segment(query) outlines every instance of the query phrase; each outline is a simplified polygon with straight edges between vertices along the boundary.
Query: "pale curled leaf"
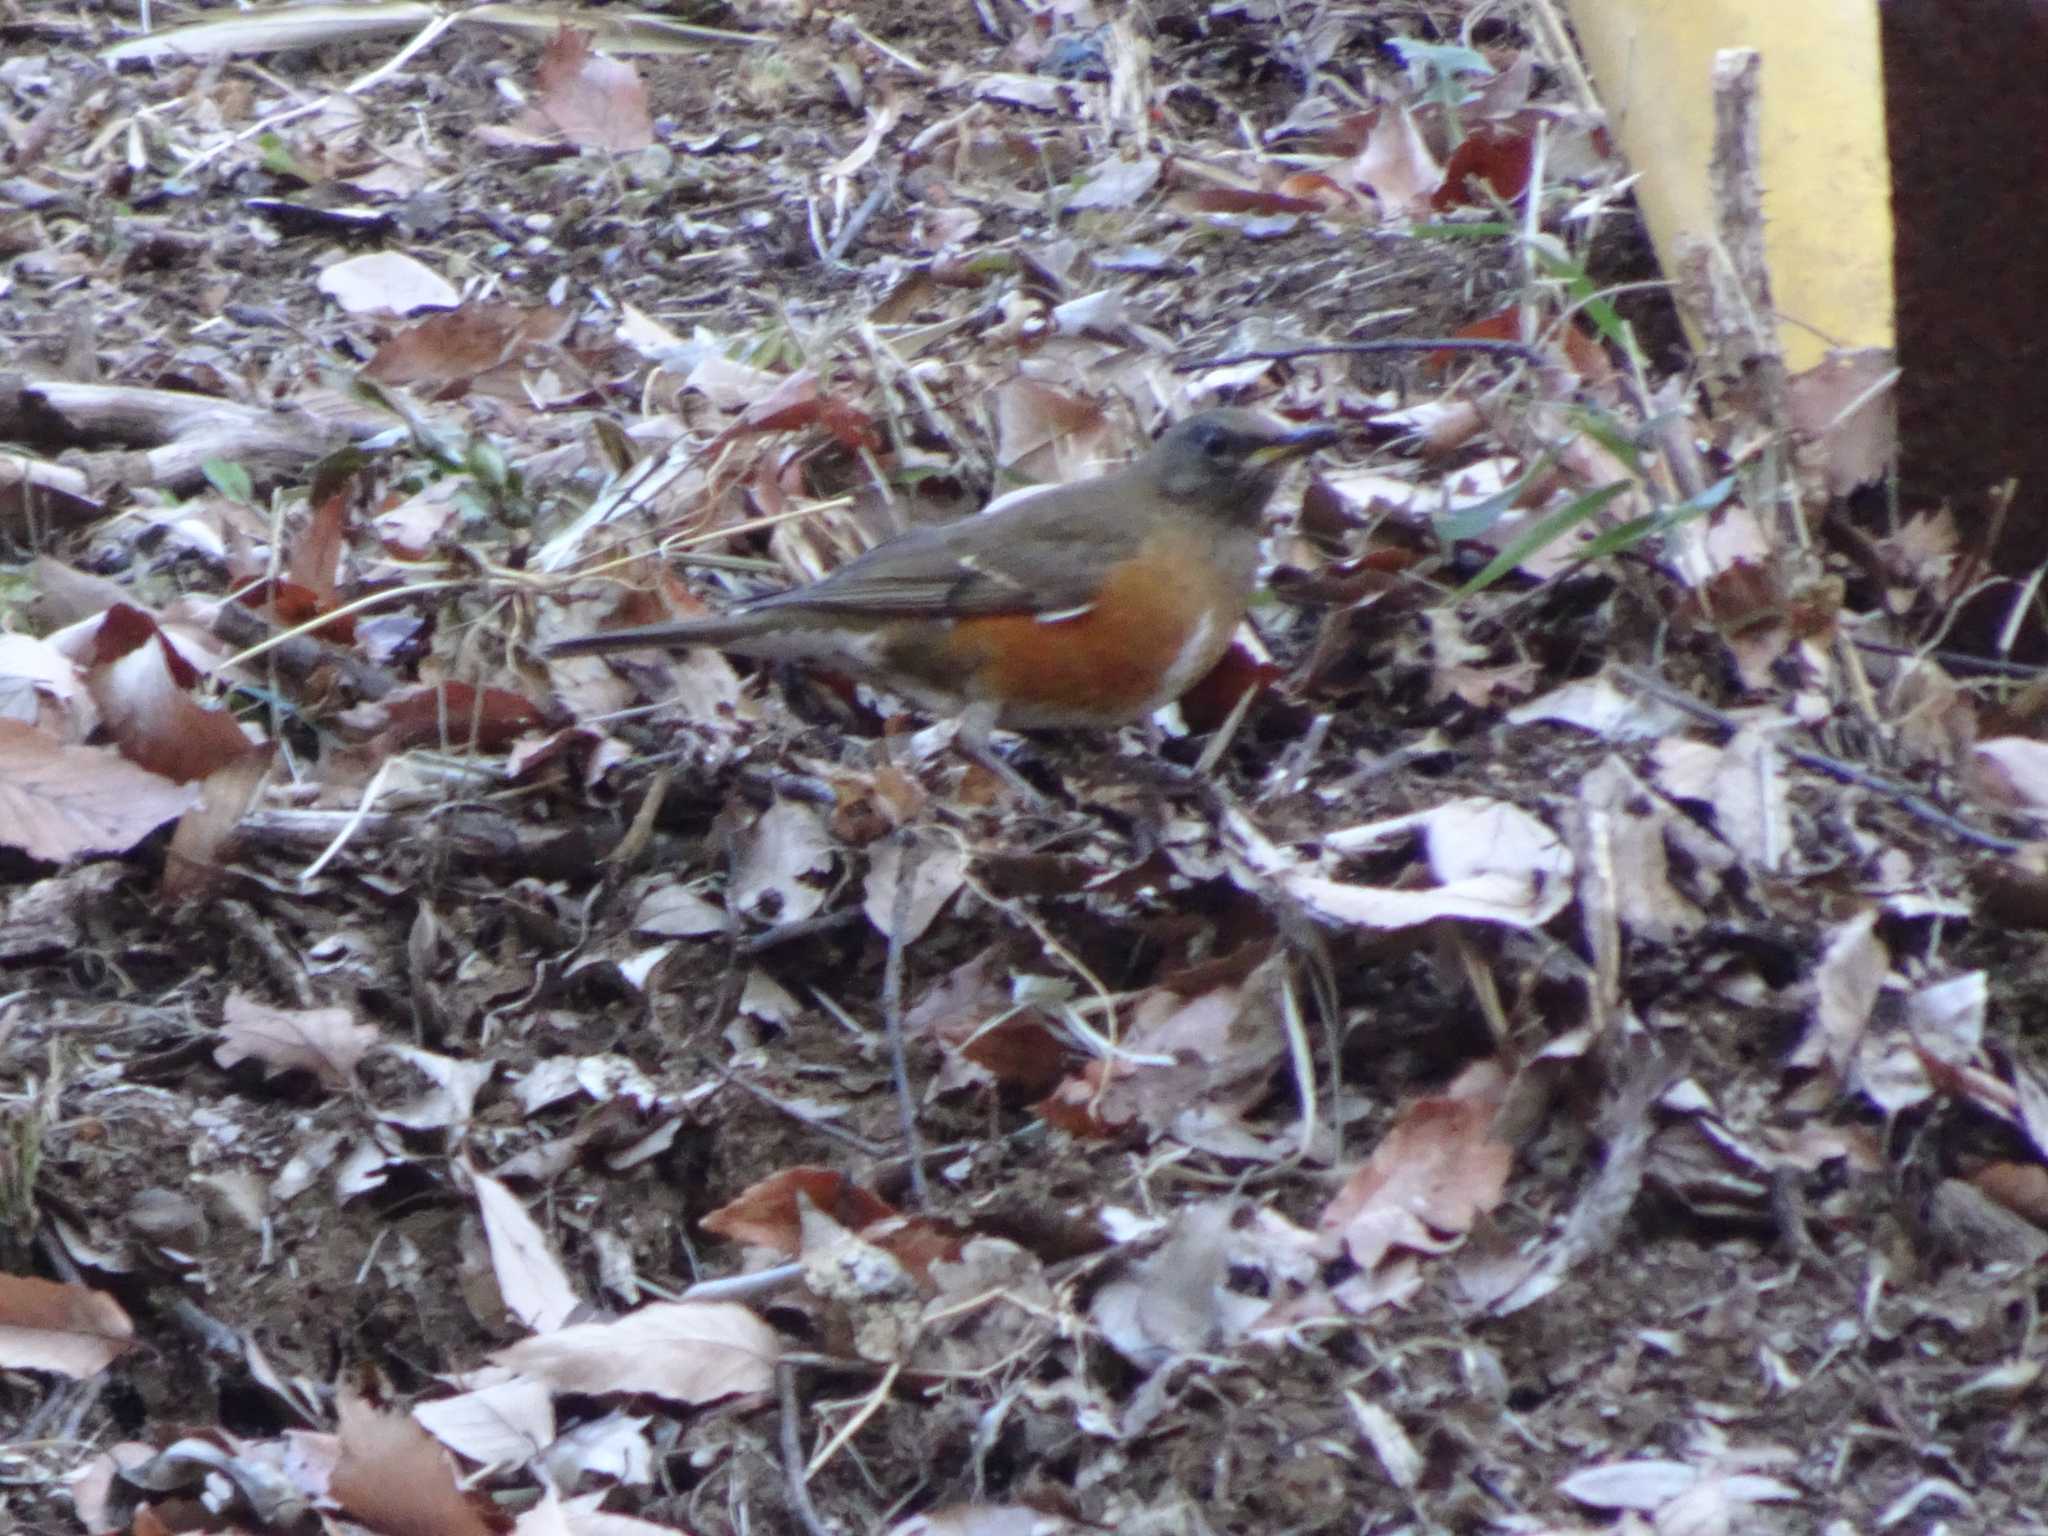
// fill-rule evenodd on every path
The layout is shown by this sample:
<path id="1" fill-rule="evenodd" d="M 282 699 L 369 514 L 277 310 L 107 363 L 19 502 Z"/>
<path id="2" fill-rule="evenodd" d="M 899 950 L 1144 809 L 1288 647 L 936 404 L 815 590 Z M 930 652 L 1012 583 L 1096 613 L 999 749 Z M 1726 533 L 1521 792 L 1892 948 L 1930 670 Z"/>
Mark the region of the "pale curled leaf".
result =
<path id="1" fill-rule="evenodd" d="M 330 1088 L 345 1089 L 353 1083 L 357 1066 L 368 1051 L 380 1042 L 375 1026 L 356 1023 L 350 1009 L 340 1007 L 298 1010 L 272 1008 L 236 991 L 226 1001 L 223 1027 L 214 1052 L 216 1064 L 226 1069 L 245 1059 L 256 1059 L 273 1071 L 302 1070 L 312 1072 Z"/>
<path id="2" fill-rule="evenodd" d="M 516 1376 L 451 1397 L 414 1405 L 411 1415 L 450 1450 L 482 1466 L 520 1465 L 538 1454 L 557 1438 L 551 1399 L 544 1385 L 527 1377 Z"/>
<path id="3" fill-rule="evenodd" d="M 729 896 L 733 908 L 770 922 L 785 923 L 800 921 L 816 914 L 823 904 L 835 846 L 817 809 L 786 798 L 778 801 L 761 816 L 742 845 Z"/>
<path id="4" fill-rule="evenodd" d="M 728 1303 L 665 1303 L 647 1306 L 612 1323 L 575 1325 L 509 1346 L 492 1357 L 499 1363 L 540 1379 L 556 1391 L 594 1394 L 644 1392 L 685 1403 L 705 1403 L 731 1394 L 766 1391 L 782 1346 L 773 1330 L 745 1307 Z"/>
<path id="5" fill-rule="evenodd" d="M 322 270 L 316 286 L 350 314 L 383 313 L 406 315 L 420 309 L 453 309 L 460 301 L 460 293 L 446 280 L 414 258 L 390 250 L 345 258 Z"/>
<path id="6" fill-rule="evenodd" d="M 934 1509 L 906 1520 L 891 1528 L 886 1536 L 1067 1536 L 1085 1528 L 1061 1516 L 1022 1505 L 958 1504 Z"/>
<path id="7" fill-rule="evenodd" d="M 969 866 L 965 848 L 951 842 L 920 850 L 914 862 L 904 932 L 892 935 L 901 943 L 909 944 L 921 937 L 963 883 Z M 878 933 L 891 937 L 894 928 L 900 869 L 904 860 L 902 843 L 893 840 L 875 849 L 864 890 L 864 911 Z"/>
<path id="8" fill-rule="evenodd" d="M 1405 1491 L 1412 1491 L 1418 1484 L 1423 1468 L 1422 1456 L 1395 1416 L 1377 1402 L 1369 1402 L 1354 1390 L 1347 1390 L 1344 1395 L 1361 1432 L 1391 1481 Z"/>
<path id="9" fill-rule="evenodd" d="M 1591 1467 L 1564 1478 L 1558 1490 L 1575 1501 L 1603 1509 L 1653 1510 L 1691 1488 L 1701 1475 L 1698 1469 L 1684 1462 L 1658 1459 L 1639 1459 Z"/>
<path id="10" fill-rule="evenodd" d="M 647 1433 L 652 1416 L 614 1412 L 573 1426 L 548 1446 L 542 1463 L 547 1477 L 558 1486 L 575 1486 L 601 1478 L 615 1483 L 644 1485 L 653 1481 L 654 1450 Z"/>
<path id="11" fill-rule="evenodd" d="M 487 1175 L 472 1172 L 471 1177 L 482 1216 L 494 1270 L 506 1308 L 525 1326 L 541 1334 L 559 1328 L 575 1310 L 581 1301 L 547 1238 L 522 1205 L 503 1184 Z"/>
<path id="12" fill-rule="evenodd" d="M 466 1125 L 473 1115 L 477 1096 L 496 1071 L 497 1063 L 491 1060 L 465 1060 L 427 1051 L 414 1046 L 395 1044 L 388 1049 L 424 1075 L 431 1085 L 425 1092 L 399 1106 L 379 1110 L 379 1118 L 413 1130 L 437 1130 Z"/>
<path id="13" fill-rule="evenodd" d="M 133 1347 L 133 1324 L 113 1296 L 79 1285 L 61 1284 L 27 1276 L 0 1274 L 0 1366 L 17 1370 L 51 1371 L 77 1379 L 92 1376 Z"/>
<path id="14" fill-rule="evenodd" d="M 1473 796 L 1409 815 L 1332 832 L 1320 840 L 1327 855 L 1365 851 L 1419 836 L 1437 886 L 1423 889 L 1365 886 L 1330 877 L 1316 864 L 1269 841 L 1238 812 L 1229 817 L 1245 863 L 1319 915 L 1335 921 L 1396 930 L 1442 919 L 1463 919 L 1520 928 L 1540 927 L 1561 912 L 1570 898 L 1574 863 L 1563 842 L 1539 819 L 1506 802 Z"/>

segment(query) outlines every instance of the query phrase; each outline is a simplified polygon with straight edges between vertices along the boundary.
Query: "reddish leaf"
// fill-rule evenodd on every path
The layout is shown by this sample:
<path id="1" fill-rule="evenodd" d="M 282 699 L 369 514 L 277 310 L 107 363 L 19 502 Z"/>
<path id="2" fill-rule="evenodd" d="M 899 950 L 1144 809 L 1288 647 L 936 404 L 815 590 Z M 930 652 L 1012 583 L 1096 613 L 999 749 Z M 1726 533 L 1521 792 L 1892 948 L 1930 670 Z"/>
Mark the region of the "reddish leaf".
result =
<path id="1" fill-rule="evenodd" d="M 148 638 L 113 659 L 91 668 L 86 681 L 106 727 L 126 757 L 145 769 L 182 784 L 204 779 L 255 750 L 252 742 L 228 712 L 201 706 L 187 690 L 197 675 L 157 631 L 153 622 L 131 609 L 111 610 L 100 632 L 100 652 L 110 649 L 109 630 L 119 631 L 124 639 L 137 620 L 148 626 Z"/>
<path id="2" fill-rule="evenodd" d="M 756 1183 L 726 1205 L 706 1215 L 700 1224 L 704 1229 L 729 1240 L 752 1243 L 793 1257 L 801 1250 L 799 1195 L 844 1227 L 856 1232 L 897 1214 L 894 1207 L 832 1169 L 805 1166 L 788 1169 Z"/>
<path id="3" fill-rule="evenodd" d="M 1488 201 L 1472 183 L 1480 184 L 1502 202 L 1512 202 L 1523 196 L 1528 186 L 1533 164 L 1533 140 L 1526 130 L 1483 125 L 1472 129 L 1452 154 L 1444 168 L 1444 180 L 1431 199 L 1431 206 L 1439 212 L 1467 205 L 1485 205 Z"/>
<path id="4" fill-rule="evenodd" d="M 526 733 L 543 727 L 548 723 L 540 708 L 522 695 L 503 688 L 478 686 L 464 682 L 444 682 L 393 695 L 370 706 L 348 712 L 348 723 L 375 732 L 375 746 L 386 753 L 430 745 L 450 750 L 500 751 Z"/>
<path id="5" fill-rule="evenodd" d="M 315 614 L 333 606 L 337 588 L 338 568 L 344 544 L 348 504 L 345 495 L 335 492 L 315 505 L 307 527 L 292 547 L 286 568 L 289 576 L 312 596 Z"/>
<path id="6" fill-rule="evenodd" d="M 1499 1202 L 1513 1158 L 1513 1149 L 1492 1135 L 1499 1104 L 1497 1087 L 1474 1096 L 1425 1098 L 1410 1103 L 1365 1164 L 1356 1170 L 1321 1214 L 1320 1228 L 1341 1236 L 1353 1260 L 1364 1270 L 1372 1270 L 1395 1246 L 1437 1252 L 1467 1231 L 1476 1217 Z"/>
<path id="7" fill-rule="evenodd" d="M 1182 717 L 1191 730 L 1204 734 L 1222 727 L 1244 694 L 1270 686 L 1285 674 L 1282 667 L 1255 659 L 1241 643 L 1234 643 L 1208 672 L 1178 700 Z"/>
<path id="8" fill-rule="evenodd" d="M 114 662 L 161 636 L 156 619 L 144 610 L 127 603 L 115 603 L 102 614 L 100 624 L 94 634 L 90 654 L 80 660 L 89 668 Z M 190 688 L 200 679 L 200 672 L 173 648 L 166 647 L 165 660 L 174 683 L 180 688 Z"/>
<path id="9" fill-rule="evenodd" d="M 1290 195 L 1284 192 L 1258 189 L 1208 186 L 1196 189 L 1187 196 L 1194 209 L 1205 212 L 1262 214 L 1315 213 L 1323 211 L 1324 203 L 1313 196 Z"/>

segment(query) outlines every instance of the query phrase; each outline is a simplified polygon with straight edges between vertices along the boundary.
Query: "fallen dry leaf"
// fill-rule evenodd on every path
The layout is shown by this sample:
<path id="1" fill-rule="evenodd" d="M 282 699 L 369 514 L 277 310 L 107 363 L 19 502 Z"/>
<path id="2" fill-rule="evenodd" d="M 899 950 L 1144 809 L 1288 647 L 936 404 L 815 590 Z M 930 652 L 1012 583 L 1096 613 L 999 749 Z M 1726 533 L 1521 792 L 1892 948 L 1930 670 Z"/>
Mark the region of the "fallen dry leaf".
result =
<path id="1" fill-rule="evenodd" d="M 700 1225 L 707 1231 L 731 1241 L 750 1243 L 793 1258 L 802 1246 L 801 1201 L 805 1201 L 850 1230 L 857 1231 L 898 1214 L 894 1207 L 837 1171 L 821 1167 L 797 1167 L 784 1170 L 754 1184 L 731 1201 L 701 1218 Z"/>
<path id="2" fill-rule="evenodd" d="M 663 1303 L 644 1307 L 614 1322 L 575 1325 L 501 1349 L 492 1358 L 499 1363 L 543 1381 L 556 1392 L 597 1394 L 645 1392 L 683 1403 L 703 1403 L 734 1394 L 767 1391 L 782 1346 L 776 1333 L 745 1307 L 728 1303 Z"/>
<path id="3" fill-rule="evenodd" d="M 1355 1170 L 1318 1219 L 1321 1230 L 1339 1237 L 1354 1262 L 1370 1272 L 1397 1246 L 1427 1253 L 1445 1252 L 1459 1243 L 1477 1216 L 1498 1204 L 1513 1162 L 1513 1149 L 1491 1135 L 1499 1104 L 1493 1096 L 1431 1097 L 1410 1102 L 1364 1165 Z"/>
<path id="4" fill-rule="evenodd" d="M 311 1072 L 330 1088 L 341 1090 L 352 1086 L 359 1061 L 382 1039 L 374 1026 L 357 1023 L 351 1010 L 339 1007 L 304 1010 L 278 1009 L 260 1003 L 242 992 L 233 992 L 224 1004 L 224 1022 L 214 1053 L 216 1064 L 226 1069 L 245 1059 L 257 1059 L 273 1072 L 300 1070 Z"/>
<path id="5" fill-rule="evenodd" d="M 0 1364 L 12 1369 L 55 1372 L 78 1379 L 94 1375 L 133 1347 L 133 1323 L 112 1296 L 80 1285 L 61 1284 L 27 1276 L 0 1274 Z"/>
<path id="6" fill-rule="evenodd" d="M 108 750 L 67 745 L 29 725 L 0 718 L 0 842 L 55 864 L 91 852 L 123 852 L 159 825 L 190 810 L 200 799 L 199 791 L 143 769 Z"/>
<path id="7" fill-rule="evenodd" d="M 345 1386 L 337 1396 L 339 1458 L 328 1484 L 328 1493 L 350 1517 L 384 1536 L 495 1536 L 481 1509 L 458 1486 L 451 1457 L 427 1431 L 403 1412 L 379 1408 Z"/>
<path id="8" fill-rule="evenodd" d="M 560 1327 L 582 1302 L 547 1238 L 522 1205 L 500 1181 L 472 1170 L 470 1176 L 482 1215 L 493 1267 L 505 1306 L 522 1324 L 540 1334 Z"/>
<path id="9" fill-rule="evenodd" d="M 452 309 L 461 301 L 459 292 L 443 278 L 412 257 L 393 251 L 381 251 L 345 258 L 326 267 L 318 277 L 317 288 L 351 314 L 387 313 L 406 316 L 420 309 Z"/>
<path id="10" fill-rule="evenodd" d="M 590 32 L 565 27 L 550 40 L 536 70 L 539 112 L 571 142 L 581 147 L 626 153 L 647 147 L 655 140 L 645 87 L 633 65 L 595 53 Z"/>

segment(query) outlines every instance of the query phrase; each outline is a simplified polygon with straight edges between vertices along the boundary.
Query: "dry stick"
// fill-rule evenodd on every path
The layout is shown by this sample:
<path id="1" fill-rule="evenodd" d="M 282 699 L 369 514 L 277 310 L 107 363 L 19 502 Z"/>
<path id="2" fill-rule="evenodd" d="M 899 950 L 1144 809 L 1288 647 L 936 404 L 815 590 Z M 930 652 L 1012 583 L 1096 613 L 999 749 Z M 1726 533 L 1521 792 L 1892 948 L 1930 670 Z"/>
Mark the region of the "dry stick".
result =
<path id="1" fill-rule="evenodd" d="M 851 214 L 829 247 L 830 257 L 834 263 L 844 265 L 843 258 L 846 252 L 896 190 L 896 181 L 893 173 L 885 173 L 881 181 Z"/>
<path id="2" fill-rule="evenodd" d="M 1981 829 L 1945 810 L 1914 788 L 1829 755 L 1802 748 L 1780 745 L 1779 749 L 1794 762 L 1835 779 L 1886 795 L 1915 817 L 1946 830 L 1962 841 L 2002 854 L 2012 854 L 2027 846 L 2026 841 L 2004 837 Z M 1698 720 L 1734 735 L 1741 722 L 1637 668 L 1621 667 L 1617 673 L 1638 688 Z"/>
<path id="3" fill-rule="evenodd" d="M 658 767 L 627 830 L 613 850 L 601 861 L 615 866 L 625 866 L 636 862 L 650 844 L 659 812 L 666 798 L 674 776 L 673 764 L 664 764 Z"/>
<path id="4" fill-rule="evenodd" d="M 859 907 L 847 907 L 807 919 L 781 925 L 741 941 L 738 947 L 741 955 L 756 955 L 790 942 L 836 931 L 865 920 L 865 915 Z"/>
<path id="5" fill-rule="evenodd" d="M 802 1449 L 795 1388 L 796 1367 L 784 1359 L 776 1364 L 776 1380 L 780 1409 L 780 1449 L 791 1506 L 810 1536 L 833 1536 L 832 1531 L 822 1521 L 809 1495 Z"/>
<path id="6" fill-rule="evenodd" d="M 1944 649 L 1925 650 L 1916 647 L 1858 637 L 1852 642 L 1858 650 L 1891 657 L 1915 660 L 1932 660 L 1950 671 L 2032 680 L 2048 676 L 2048 667 Z"/>
<path id="7" fill-rule="evenodd" d="M 913 880 L 923 851 L 912 829 L 907 827 L 897 834 L 899 854 L 890 922 L 889 945 L 885 966 L 883 1002 L 892 1076 L 897 1094 L 905 1151 L 909 1159 L 909 1175 L 914 1201 L 920 1209 L 929 1209 L 931 1201 L 918 1135 L 915 1100 L 909 1076 L 903 1005 L 904 936 L 911 914 Z"/>
<path id="8" fill-rule="evenodd" d="M 818 1134 L 851 1147 L 861 1155 L 879 1160 L 892 1155 L 887 1145 L 870 1140 L 826 1120 L 807 1115 L 729 1070 L 722 1078 L 724 1084 L 738 1089 Z"/>
<path id="9" fill-rule="evenodd" d="M 1210 358 L 1174 363 L 1173 372 L 1192 372 L 1235 365 L 1250 361 L 1286 361 L 1318 355 L 1453 351 L 1475 352 L 1517 357 L 1538 365 L 1549 360 L 1541 349 L 1518 341 L 1466 338 L 1389 338 L 1380 340 L 1305 344 L 1295 347 L 1249 350 Z"/>
<path id="10" fill-rule="evenodd" d="M 277 645 L 272 652 L 278 671 L 299 683 L 329 668 L 360 697 L 372 701 L 390 696 L 400 686 L 397 678 L 380 667 L 308 634 L 298 633 Z M 277 638 L 273 626 L 253 610 L 231 600 L 219 603 L 209 624 L 211 634 L 232 646 L 245 649 Z"/>
<path id="11" fill-rule="evenodd" d="M 806 1478 L 816 1475 L 858 1432 L 887 1400 L 902 1370 L 901 1361 L 895 1361 L 888 1364 L 881 1378 L 871 1390 L 851 1417 L 813 1457 L 803 1473 Z"/>

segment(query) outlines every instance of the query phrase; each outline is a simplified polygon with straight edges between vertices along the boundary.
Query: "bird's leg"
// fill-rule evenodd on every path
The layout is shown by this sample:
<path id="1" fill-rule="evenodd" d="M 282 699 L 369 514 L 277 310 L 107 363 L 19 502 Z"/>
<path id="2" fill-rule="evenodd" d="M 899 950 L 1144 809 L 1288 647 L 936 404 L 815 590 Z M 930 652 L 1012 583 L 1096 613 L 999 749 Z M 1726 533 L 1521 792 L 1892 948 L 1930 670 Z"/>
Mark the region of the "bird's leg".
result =
<path id="1" fill-rule="evenodd" d="M 955 741 L 962 754 L 990 771 L 1030 806 L 1037 809 L 1046 808 L 1052 803 L 1033 786 L 995 750 L 990 739 L 998 714 L 998 706 L 989 702 L 978 702 L 968 706 L 959 716 Z"/>

